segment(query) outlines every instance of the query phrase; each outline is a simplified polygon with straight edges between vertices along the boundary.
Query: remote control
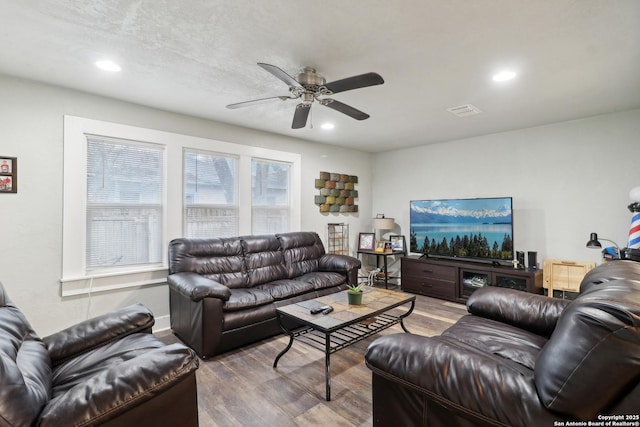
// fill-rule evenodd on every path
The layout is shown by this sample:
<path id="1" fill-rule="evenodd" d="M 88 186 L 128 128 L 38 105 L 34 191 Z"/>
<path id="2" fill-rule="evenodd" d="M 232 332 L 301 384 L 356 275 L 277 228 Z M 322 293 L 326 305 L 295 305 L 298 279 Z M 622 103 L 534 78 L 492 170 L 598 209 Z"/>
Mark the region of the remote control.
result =
<path id="1" fill-rule="evenodd" d="M 331 306 L 329 306 L 321 312 L 323 313 L 321 314 L 326 315 L 333 311 L 335 309 Z"/>
<path id="2" fill-rule="evenodd" d="M 328 306 L 322 306 L 320 307 L 312 308 L 310 311 L 311 314 L 318 314 L 330 308 L 332 309 L 332 307 Z"/>

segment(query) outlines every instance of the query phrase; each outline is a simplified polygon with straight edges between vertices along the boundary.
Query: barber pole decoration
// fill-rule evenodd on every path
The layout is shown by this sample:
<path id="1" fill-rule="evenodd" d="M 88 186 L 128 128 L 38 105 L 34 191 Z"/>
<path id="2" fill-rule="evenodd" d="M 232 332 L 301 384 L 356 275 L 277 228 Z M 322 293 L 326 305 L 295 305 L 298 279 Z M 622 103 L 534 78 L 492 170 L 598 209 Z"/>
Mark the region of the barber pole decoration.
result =
<path id="1" fill-rule="evenodd" d="M 632 214 L 631 226 L 629 233 L 628 248 L 635 249 L 640 249 L 640 187 L 634 187 L 630 192 L 630 197 L 633 202 L 628 207 Z"/>
<path id="2" fill-rule="evenodd" d="M 628 248 L 640 249 L 640 204 L 635 203 L 635 207 L 637 210 L 634 209 L 631 223 L 631 227 L 629 233 Z"/>

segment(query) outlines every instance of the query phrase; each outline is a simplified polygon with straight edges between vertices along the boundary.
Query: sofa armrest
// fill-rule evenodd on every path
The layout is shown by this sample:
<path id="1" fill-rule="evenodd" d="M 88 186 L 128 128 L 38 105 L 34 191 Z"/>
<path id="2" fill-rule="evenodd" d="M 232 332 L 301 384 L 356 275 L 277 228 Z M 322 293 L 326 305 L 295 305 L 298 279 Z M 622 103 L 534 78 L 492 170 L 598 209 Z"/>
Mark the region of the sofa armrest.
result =
<path id="1" fill-rule="evenodd" d="M 361 261 L 358 259 L 350 256 L 338 254 L 324 254 L 319 260 L 318 267 L 319 271 L 329 271 L 345 273 L 348 279 L 348 284 L 357 284 L 357 274 L 358 270 L 361 266 Z"/>
<path id="2" fill-rule="evenodd" d="M 115 363 L 107 369 L 72 387 L 62 394 L 54 398 L 46 405 L 41 414 L 41 425 L 64 426 L 69 425 L 95 425 L 105 423 L 121 414 L 131 410 L 174 386 L 191 375 L 195 375 L 199 362 L 194 352 L 182 344 L 176 343 L 140 353 L 137 357 Z"/>
<path id="3" fill-rule="evenodd" d="M 490 286 L 476 290 L 469 298 L 467 302 L 467 309 L 472 314 L 504 323 L 547 337 L 551 335 L 562 312 L 572 301 L 556 299 L 537 294 L 533 294 L 517 290 Z"/>
<path id="4" fill-rule="evenodd" d="M 43 338 L 46 345 L 53 364 L 56 365 L 71 357 L 74 357 L 84 352 L 131 334 L 141 332 L 151 333 L 151 329 L 155 322 L 152 312 L 142 304 L 136 304 L 104 314 L 84 321 L 58 332 Z"/>
<path id="5" fill-rule="evenodd" d="M 204 298 L 211 297 L 221 299 L 227 302 L 232 294 L 229 288 L 215 281 L 202 276 L 196 273 L 190 272 L 182 272 L 168 275 L 168 285 L 182 294 L 188 297 L 195 302 L 200 301 Z"/>

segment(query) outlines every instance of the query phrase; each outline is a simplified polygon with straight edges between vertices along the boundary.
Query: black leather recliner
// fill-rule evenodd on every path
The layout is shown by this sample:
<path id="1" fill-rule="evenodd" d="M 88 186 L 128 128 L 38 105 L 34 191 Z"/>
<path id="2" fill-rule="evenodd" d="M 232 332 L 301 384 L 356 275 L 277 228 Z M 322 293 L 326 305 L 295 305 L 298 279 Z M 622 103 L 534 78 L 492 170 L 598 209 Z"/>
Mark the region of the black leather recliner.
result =
<path id="1" fill-rule="evenodd" d="M 41 339 L 32 328 L 20 310 L 9 299 L 4 288 L 0 283 L 0 426 L 112 426 L 156 427 L 174 425 L 194 427 L 198 425 L 198 411 L 195 373 L 199 363 L 196 354 L 181 343 L 166 345 L 150 333 L 155 320 L 148 309 L 139 304 L 93 318 Z"/>
<path id="2" fill-rule="evenodd" d="M 640 408 L 640 263 L 632 261 L 611 261 L 589 272 L 583 279 L 579 296 L 573 301 L 555 299 L 504 288 L 484 287 L 473 293 L 467 303 L 469 313 L 439 336 L 427 337 L 408 334 L 394 334 L 375 339 L 366 352 L 366 364 L 372 370 L 374 426 L 553 426 L 555 422 L 586 420 L 604 421 L 604 416 L 637 416 Z"/>

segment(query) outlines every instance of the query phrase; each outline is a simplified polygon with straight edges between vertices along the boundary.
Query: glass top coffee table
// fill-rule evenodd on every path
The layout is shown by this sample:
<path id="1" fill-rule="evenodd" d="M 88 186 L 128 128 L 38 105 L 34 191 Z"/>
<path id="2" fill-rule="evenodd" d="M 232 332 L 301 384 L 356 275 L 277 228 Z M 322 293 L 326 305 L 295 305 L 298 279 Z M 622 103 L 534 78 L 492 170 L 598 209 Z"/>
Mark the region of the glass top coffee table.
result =
<path id="1" fill-rule="evenodd" d="M 272 367 L 276 368 L 279 360 L 291 347 L 295 339 L 324 352 L 325 360 L 326 401 L 331 401 L 330 370 L 330 355 L 387 328 L 399 323 L 405 332 L 409 333 L 402 321 L 413 312 L 415 301 L 415 295 L 397 291 L 365 287 L 361 305 L 349 305 L 347 301 L 347 290 L 318 298 L 284 306 L 276 309 L 277 317 L 281 328 L 290 338 L 288 345 L 277 356 Z M 334 310 L 327 314 L 310 314 L 311 309 L 326 305 L 332 306 Z M 283 321 L 287 318 L 292 319 L 298 324 L 303 324 L 301 328 L 294 330 L 288 330 Z M 406 304 L 410 304 L 407 310 L 400 314 L 389 313 L 392 309 Z"/>

